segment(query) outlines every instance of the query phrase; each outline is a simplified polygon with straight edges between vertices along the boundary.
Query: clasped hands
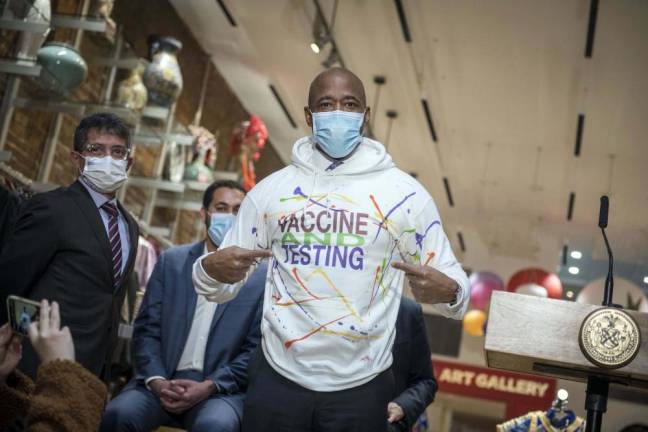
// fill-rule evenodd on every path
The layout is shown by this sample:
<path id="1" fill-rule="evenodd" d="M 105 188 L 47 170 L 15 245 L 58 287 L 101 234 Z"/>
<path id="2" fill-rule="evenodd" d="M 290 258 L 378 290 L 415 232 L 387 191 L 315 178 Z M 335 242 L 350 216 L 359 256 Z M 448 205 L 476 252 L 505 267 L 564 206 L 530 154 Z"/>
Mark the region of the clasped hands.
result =
<path id="1" fill-rule="evenodd" d="M 218 390 L 216 386 L 211 380 L 206 380 L 201 382 L 184 379 L 175 379 L 171 380 L 157 379 L 148 384 L 152 392 L 159 397 L 162 405 L 165 410 L 172 413 L 177 414 L 184 412 L 205 399 Z"/>

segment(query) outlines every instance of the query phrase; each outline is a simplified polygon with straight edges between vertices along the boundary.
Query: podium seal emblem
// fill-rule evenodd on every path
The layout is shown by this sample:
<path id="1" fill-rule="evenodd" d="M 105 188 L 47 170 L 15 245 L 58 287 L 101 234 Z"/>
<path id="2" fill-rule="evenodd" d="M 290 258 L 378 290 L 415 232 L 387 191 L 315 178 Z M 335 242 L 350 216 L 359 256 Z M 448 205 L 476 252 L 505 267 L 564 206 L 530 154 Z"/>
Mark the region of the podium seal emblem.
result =
<path id="1" fill-rule="evenodd" d="M 579 342 L 582 354 L 593 364 L 600 367 L 612 369 L 623 367 L 631 362 L 638 353 L 641 343 L 641 336 L 639 327 L 634 318 L 624 311 L 616 308 L 607 307 L 596 310 L 587 315 L 581 326 L 579 334 Z"/>

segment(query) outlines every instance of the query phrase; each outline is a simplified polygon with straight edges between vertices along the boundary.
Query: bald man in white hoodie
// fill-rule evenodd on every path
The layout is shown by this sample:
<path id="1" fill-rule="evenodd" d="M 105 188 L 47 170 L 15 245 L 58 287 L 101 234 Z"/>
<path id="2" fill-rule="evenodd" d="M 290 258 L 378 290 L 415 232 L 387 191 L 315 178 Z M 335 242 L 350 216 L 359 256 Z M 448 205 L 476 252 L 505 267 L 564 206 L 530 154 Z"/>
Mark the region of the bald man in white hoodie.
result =
<path id="1" fill-rule="evenodd" d="M 469 281 L 451 249 L 433 199 L 415 179 L 397 168 L 381 143 L 362 136 L 368 125 L 370 114 L 361 80 L 347 69 L 335 68 L 320 73 L 311 84 L 305 118 L 314 133 L 295 142 L 290 165 L 264 179 L 246 196 L 235 223 L 217 252 L 205 255 L 195 263 L 193 277 L 197 292 L 213 302 L 224 303 L 235 297 L 259 259 L 271 258 L 266 283 L 262 329 L 262 349 L 250 366 L 250 378 L 243 419 L 243 432 L 311 431 L 315 432 L 366 431 L 387 431 L 387 406 L 394 392 L 391 351 L 395 335 L 395 325 L 405 274 L 418 301 L 431 304 L 443 315 L 460 320 L 468 306 Z"/>

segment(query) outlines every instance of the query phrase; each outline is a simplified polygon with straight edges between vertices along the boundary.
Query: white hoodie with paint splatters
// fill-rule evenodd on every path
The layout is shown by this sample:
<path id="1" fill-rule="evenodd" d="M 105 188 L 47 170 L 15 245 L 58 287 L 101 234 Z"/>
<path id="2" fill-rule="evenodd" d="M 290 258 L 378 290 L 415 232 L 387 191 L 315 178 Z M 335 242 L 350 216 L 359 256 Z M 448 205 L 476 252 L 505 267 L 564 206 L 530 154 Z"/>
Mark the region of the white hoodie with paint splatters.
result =
<path id="1" fill-rule="evenodd" d="M 365 138 L 351 157 L 341 163 L 333 163 L 316 150 L 310 138 L 306 137 L 296 142 L 293 149 L 292 164 L 262 180 L 245 198 L 233 227 L 223 240 L 222 248 L 235 245 L 246 249 L 270 249 L 273 254 L 267 275 L 262 325 L 262 348 L 269 363 L 281 375 L 306 388 L 317 391 L 337 391 L 364 384 L 391 365 L 395 326 L 405 274 L 391 267 L 392 262 L 404 261 L 432 266 L 456 281 L 460 287 L 456 304 L 435 304 L 436 309 L 445 316 L 460 319 L 467 309 L 469 288 L 467 277 L 453 254 L 432 198 L 414 178 L 396 168 L 382 144 Z M 193 279 L 197 292 L 211 301 L 222 303 L 234 298 L 245 281 L 234 284 L 221 283 L 206 274 L 199 259 L 194 266 Z"/>

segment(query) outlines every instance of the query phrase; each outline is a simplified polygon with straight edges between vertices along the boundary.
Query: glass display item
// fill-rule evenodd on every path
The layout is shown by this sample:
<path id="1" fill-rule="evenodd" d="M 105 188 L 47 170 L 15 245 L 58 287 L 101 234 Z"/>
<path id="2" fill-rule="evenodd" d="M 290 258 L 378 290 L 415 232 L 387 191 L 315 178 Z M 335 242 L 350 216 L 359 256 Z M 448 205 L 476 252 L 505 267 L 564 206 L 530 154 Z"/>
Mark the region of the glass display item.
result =
<path id="1" fill-rule="evenodd" d="M 117 93 L 116 103 L 136 111 L 141 111 L 147 104 L 148 91 L 143 82 L 142 76 L 146 67 L 146 63 L 141 59 L 137 67 L 131 71 L 129 76 L 127 78 L 120 82 Z"/>
<path id="2" fill-rule="evenodd" d="M 186 162 L 186 151 L 184 145 L 180 145 L 175 142 L 170 142 L 167 154 L 167 176 L 170 181 L 178 183 L 182 181 L 184 175 Z"/>
<path id="3" fill-rule="evenodd" d="M 51 4 L 50 0 L 7 0 L 6 9 L 4 9 L 6 1 L 0 1 L 0 11 L 5 10 L 5 18 L 12 19 L 18 19 L 35 23 L 45 23 L 49 25 L 51 18 Z M 35 60 L 39 49 L 45 40 L 51 29 L 49 27 L 41 33 L 25 31 L 20 32 L 15 55 L 18 59 L 31 60 Z"/>
<path id="4" fill-rule="evenodd" d="M 152 35 L 148 38 L 151 61 L 147 67 L 144 74 L 144 83 L 148 90 L 148 99 L 150 104 L 161 106 L 168 107 L 178 98 L 183 86 L 182 74 L 177 59 L 176 54 L 182 47 L 182 43 L 178 40 L 169 36 L 164 36 Z"/>
<path id="5" fill-rule="evenodd" d="M 37 56 L 38 62 L 42 67 L 41 73 L 37 80 L 41 87 L 50 92 L 61 95 L 65 95 L 78 87 L 86 78 L 88 69 L 85 61 L 78 52 L 70 45 L 60 42 L 49 42 L 39 49 Z"/>

